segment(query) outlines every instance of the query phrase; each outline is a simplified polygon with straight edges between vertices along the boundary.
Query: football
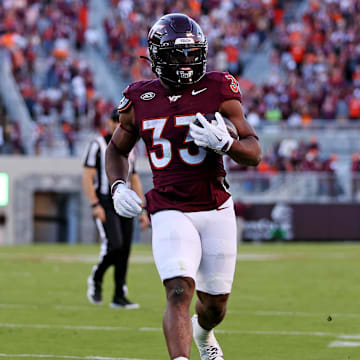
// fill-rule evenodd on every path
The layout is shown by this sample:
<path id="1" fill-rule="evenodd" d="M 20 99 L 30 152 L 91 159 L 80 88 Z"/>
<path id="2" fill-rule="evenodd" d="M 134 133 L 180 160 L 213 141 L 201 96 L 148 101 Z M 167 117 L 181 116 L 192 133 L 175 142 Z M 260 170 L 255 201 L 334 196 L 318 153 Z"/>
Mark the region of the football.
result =
<path id="1" fill-rule="evenodd" d="M 226 125 L 227 130 L 230 135 L 233 139 L 238 140 L 239 138 L 239 136 L 237 130 L 235 126 L 229 119 L 222 115 L 223 118 Z M 210 114 L 205 114 L 204 116 L 210 123 L 213 119 L 214 120 L 216 121 L 214 113 L 208 113 Z M 201 123 L 197 120 L 195 122 L 196 125 L 202 127 Z"/>

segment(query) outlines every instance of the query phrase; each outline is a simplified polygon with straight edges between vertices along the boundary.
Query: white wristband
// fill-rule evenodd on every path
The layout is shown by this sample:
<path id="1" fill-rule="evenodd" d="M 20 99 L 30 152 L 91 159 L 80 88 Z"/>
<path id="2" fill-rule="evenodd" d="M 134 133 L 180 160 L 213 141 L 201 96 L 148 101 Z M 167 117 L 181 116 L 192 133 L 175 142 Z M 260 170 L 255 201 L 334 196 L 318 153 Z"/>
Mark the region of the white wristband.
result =
<path id="1" fill-rule="evenodd" d="M 120 184 L 126 184 L 126 182 L 124 180 L 120 179 L 118 180 L 116 180 L 111 186 L 111 195 L 112 197 L 115 191 L 116 186 Z"/>

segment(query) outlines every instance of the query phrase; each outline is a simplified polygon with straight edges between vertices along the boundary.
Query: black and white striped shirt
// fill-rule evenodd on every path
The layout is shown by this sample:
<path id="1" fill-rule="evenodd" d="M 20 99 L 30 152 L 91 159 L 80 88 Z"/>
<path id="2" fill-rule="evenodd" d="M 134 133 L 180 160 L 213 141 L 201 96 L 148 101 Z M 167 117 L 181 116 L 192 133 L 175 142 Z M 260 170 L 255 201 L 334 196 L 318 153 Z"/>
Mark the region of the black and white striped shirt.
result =
<path id="1" fill-rule="evenodd" d="M 83 165 L 85 167 L 96 168 L 97 170 L 94 184 L 97 194 L 106 195 L 110 196 L 110 187 L 108 179 L 106 174 L 105 167 L 105 154 L 107 146 L 111 138 L 111 135 L 107 135 L 105 136 L 99 136 L 92 140 L 88 146 L 84 156 Z M 129 174 L 135 173 L 135 153 L 133 149 L 130 153 L 128 158 L 129 162 Z"/>

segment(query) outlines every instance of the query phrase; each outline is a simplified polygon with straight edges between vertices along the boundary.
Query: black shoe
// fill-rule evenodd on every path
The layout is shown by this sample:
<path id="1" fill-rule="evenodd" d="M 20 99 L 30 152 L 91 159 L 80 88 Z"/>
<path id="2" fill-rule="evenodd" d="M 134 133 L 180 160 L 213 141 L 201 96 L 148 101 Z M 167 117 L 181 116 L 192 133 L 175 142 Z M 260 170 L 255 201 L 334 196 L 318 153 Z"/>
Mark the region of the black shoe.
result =
<path id="1" fill-rule="evenodd" d="M 133 303 L 130 301 L 124 296 L 115 296 L 112 303 L 110 305 L 111 308 L 117 308 L 132 309 L 136 309 L 140 307 L 139 304 Z"/>
<path id="2" fill-rule="evenodd" d="M 93 276 L 89 276 L 87 284 L 88 284 L 87 295 L 88 298 L 91 303 L 97 305 L 101 305 L 102 303 L 101 283 L 97 282 L 96 283 L 92 277 Z"/>

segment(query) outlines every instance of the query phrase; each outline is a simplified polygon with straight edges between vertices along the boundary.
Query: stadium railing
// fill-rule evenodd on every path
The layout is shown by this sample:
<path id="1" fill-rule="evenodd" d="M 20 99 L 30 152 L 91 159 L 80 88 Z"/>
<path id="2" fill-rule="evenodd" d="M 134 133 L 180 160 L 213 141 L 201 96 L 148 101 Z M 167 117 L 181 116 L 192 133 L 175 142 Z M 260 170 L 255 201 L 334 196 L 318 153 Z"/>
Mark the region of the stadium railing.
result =
<path id="1" fill-rule="evenodd" d="M 288 173 L 284 172 L 275 174 L 252 172 L 229 172 L 228 177 L 231 192 L 235 200 L 254 203 L 269 203 L 282 201 L 293 203 L 343 203 L 360 202 L 360 174 L 342 173 L 338 174 L 318 172 L 294 172 Z"/>
<path id="2" fill-rule="evenodd" d="M 284 122 L 273 124 L 265 123 L 256 128 L 258 134 L 264 151 L 265 151 L 279 140 L 291 138 L 308 142 L 311 137 L 315 137 L 319 144 L 321 151 L 329 154 L 331 153 L 335 153 L 339 155 L 347 155 L 355 152 L 359 152 L 360 146 L 360 140 L 358 135 L 360 130 L 360 121 L 347 121 L 325 120 L 319 119 L 313 121 L 311 124 L 298 126 L 292 126 Z"/>

